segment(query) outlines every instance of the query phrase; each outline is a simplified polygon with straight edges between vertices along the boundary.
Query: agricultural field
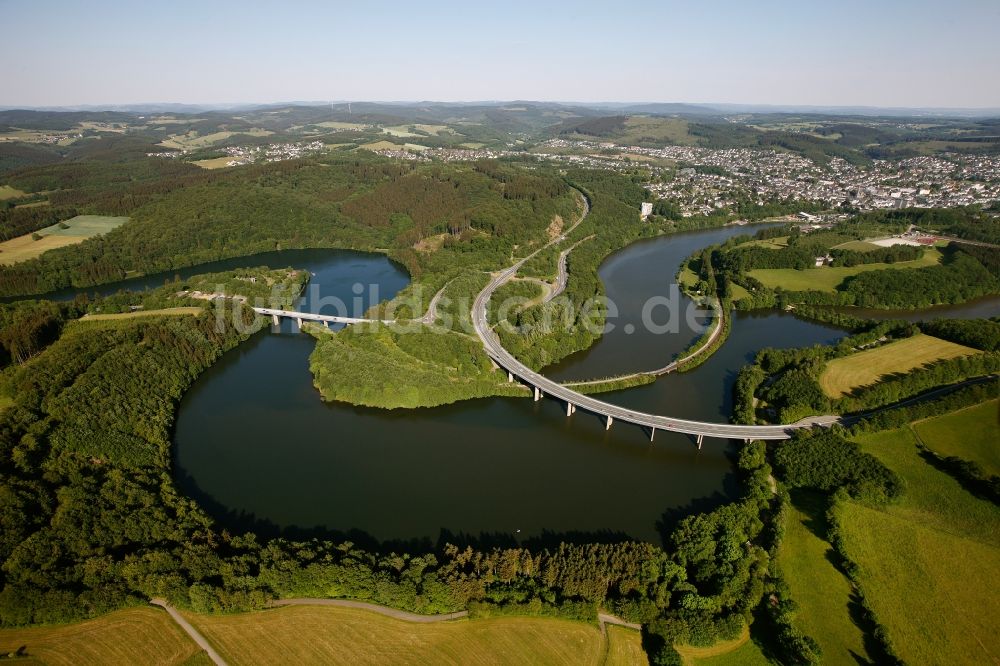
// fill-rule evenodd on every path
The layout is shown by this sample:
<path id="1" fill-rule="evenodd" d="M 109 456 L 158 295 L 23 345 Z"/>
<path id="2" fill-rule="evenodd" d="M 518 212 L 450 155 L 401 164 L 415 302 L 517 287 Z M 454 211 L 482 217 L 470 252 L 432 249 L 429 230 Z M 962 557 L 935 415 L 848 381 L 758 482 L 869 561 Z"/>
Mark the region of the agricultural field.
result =
<path id="1" fill-rule="evenodd" d="M 995 593 L 1000 586 L 1000 507 L 971 495 L 955 480 L 920 458 L 915 437 L 909 427 L 856 438 L 860 445 L 904 478 L 906 492 L 901 500 L 884 508 L 873 508 L 848 500 L 837 507 L 836 512 L 848 557 L 860 566 L 859 583 L 900 657 L 907 663 L 992 664 L 1000 652 L 1000 636 L 995 629 L 995 618 L 1000 616 L 1000 597 Z"/>
<path id="2" fill-rule="evenodd" d="M 6 200 L 26 196 L 26 193 L 9 185 L 0 185 L 0 200 Z"/>
<path id="3" fill-rule="evenodd" d="M 435 663 L 488 664 L 500 662 L 522 664 L 601 664 L 605 653 L 604 641 L 597 627 L 563 619 L 514 617 L 467 620 L 429 624 L 415 624 L 362 610 L 322 606 L 291 606 L 246 614 L 213 616 L 185 614 L 187 618 L 212 644 L 229 663 L 424 664 Z"/>
<path id="4" fill-rule="evenodd" d="M 800 631 L 816 639 L 820 646 L 825 664 L 853 665 L 857 663 L 853 655 L 865 656 L 864 635 L 851 618 L 850 608 L 852 589 L 850 581 L 835 567 L 830 558 L 833 553 L 832 546 L 827 542 L 826 497 L 800 489 L 792 493 L 792 503 L 788 510 L 778 561 L 794 600 L 799 606 L 794 622 Z"/>
<path id="5" fill-rule="evenodd" d="M 882 376 L 894 373 L 904 373 L 932 362 L 981 353 L 975 349 L 923 334 L 918 334 L 911 337 L 829 361 L 819 378 L 819 383 L 825 394 L 833 398 L 838 398 L 849 393 L 856 388 L 876 383 Z"/>
<path id="6" fill-rule="evenodd" d="M 402 145 L 385 140 L 363 144 L 359 147 L 372 151 L 389 150 L 410 150 L 419 151 L 426 150 L 427 146 L 416 144 L 406 143 Z"/>
<path id="7" fill-rule="evenodd" d="M 697 274 L 687 266 L 686 262 L 682 267 L 677 277 L 677 282 L 681 287 L 694 288 L 697 284 L 699 279 Z"/>
<path id="8" fill-rule="evenodd" d="M 184 664 L 203 653 L 198 647 L 170 618 L 164 610 L 141 607 L 114 612 L 99 618 L 69 625 L 7 629 L 0 629 L 0 654 L 5 655 L 20 649 L 26 658 L 11 661 L 17 664 L 46 664 L 51 665 L 102 664 L 126 666 L 139 663 L 158 664 Z"/>
<path id="9" fill-rule="evenodd" d="M 924 445 L 941 456 L 953 456 L 979 464 L 987 474 L 1000 476 L 1000 402 L 994 400 L 949 414 L 932 418 L 914 423 L 913 428 Z"/>
<path id="10" fill-rule="evenodd" d="M 100 321 L 126 319 L 143 317 L 164 315 L 168 316 L 189 315 L 197 315 L 204 311 L 203 308 L 195 306 L 185 306 L 150 310 L 138 310 L 133 312 L 129 312 L 108 314 L 87 314 L 82 317 L 80 321 Z"/>
<path id="11" fill-rule="evenodd" d="M 864 264 L 851 267 L 842 266 L 838 267 L 826 266 L 801 270 L 790 268 L 768 269 L 756 269 L 749 271 L 748 275 L 758 280 L 765 286 L 771 288 L 781 288 L 787 291 L 822 291 L 832 293 L 836 292 L 837 288 L 846 278 L 868 271 L 884 269 L 899 269 L 922 268 L 940 263 L 941 255 L 937 249 L 928 248 L 922 258 L 911 261 L 902 261 L 891 264 L 887 263 Z"/>
<path id="12" fill-rule="evenodd" d="M 675 118 L 670 118 L 639 116 L 631 116 L 626 119 L 623 134 L 615 137 L 616 141 L 623 143 L 653 142 L 674 145 L 695 145 L 697 140 L 689 134 L 687 121 Z"/>
<path id="13" fill-rule="evenodd" d="M 234 160 L 234 158 L 230 156 L 193 161 L 192 163 L 202 168 L 211 170 L 214 169 L 224 168 L 228 166 L 228 163 Z"/>
<path id="14" fill-rule="evenodd" d="M 62 222 L 69 228 L 64 229 L 58 224 L 44 228 L 33 234 L 26 234 L 0 243 L 0 265 L 10 265 L 38 257 L 47 250 L 79 243 L 88 238 L 108 232 L 125 223 L 129 218 L 89 215 L 81 215 Z M 38 240 L 33 239 L 35 234 L 42 237 Z"/>
<path id="15" fill-rule="evenodd" d="M 858 240 L 854 240 L 834 245 L 832 249 L 841 249 L 862 252 L 868 252 L 879 248 L 879 245 L 871 242 Z"/>
<path id="16" fill-rule="evenodd" d="M 184 134 L 174 134 L 163 140 L 158 145 L 168 148 L 183 150 L 193 150 L 206 148 L 234 136 L 240 135 L 258 137 L 270 136 L 273 132 L 262 129 L 255 128 L 250 130 L 238 132 L 220 131 L 205 135 L 199 135 L 197 131 L 191 131 Z"/>
<path id="17" fill-rule="evenodd" d="M 648 666 L 648 658 L 642 647 L 640 632 L 624 627 L 613 625 L 606 626 L 607 655 L 604 666 Z"/>
<path id="18" fill-rule="evenodd" d="M 445 125 L 417 124 L 405 125 L 382 127 L 382 132 L 400 138 L 410 138 L 428 135 L 438 135 L 444 132 L 451 133 L 450 128 Z"/>
<path id="19" fill-rule="evenodd" d="M 773 238 L 753 240 L 745 244 L 748 246 L 756 246 L 768 249 L 781 249 L 787 247 L 789 236 L 782 236 Z"/>
<path id="20" fill-rule="evenodd" d="M 324 122 L 310 124 L 309 127 L 317 127 L 341 131 L 363 130 L 368 128 L 371 126 L 365 124 L 357 123 L 334 121 L 326 121 Z M 289 128 L 293 130 L 297 128 Z"/>
<path id="21" fill-rule="evenodd" d="M 749 631 L 745 629 L 740 637 L 731 641 L 721 641 L 710 647 L 698 647 L 683 645 L 675 645 L 675 649 L 680 654 L 682 662 L 687 666 L 768 666 L 773 663 L 762 653 L 760 649 L 750 638 Z"/>

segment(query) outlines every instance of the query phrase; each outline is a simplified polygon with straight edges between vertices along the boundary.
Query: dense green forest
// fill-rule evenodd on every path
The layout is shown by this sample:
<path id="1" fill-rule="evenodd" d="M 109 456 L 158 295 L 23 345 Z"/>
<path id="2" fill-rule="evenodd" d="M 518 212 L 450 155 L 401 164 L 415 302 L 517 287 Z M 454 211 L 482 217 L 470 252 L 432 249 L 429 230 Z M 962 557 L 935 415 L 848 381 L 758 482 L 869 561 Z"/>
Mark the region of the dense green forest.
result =
<path id="1" fill-rule="evenodd" d="M 418 279 L 425 272 L 441 272 L 448 264 L 506 260 L 515 241 L 539 240 L 552 215 L 571 210 L 572 194 L 562 180 L 548 173 L 527 173 L 522 169 L 500 166 L 489 169 L 446 165 L 415 166 L 363 154 L 251 166 L 239 170 L 207 171 L 169 160 L 112 163 L 76 163 L 31 169 L 9 175 L 7 181 L 27 190 L 49 189 L 53 206 L 72 206 L 77 212 L 130 215 L 131 221 L 114 231 L 73 246 L 49 251 L 37 259 L 0 269 L 0 294 L 33 294 L 70 286 L 89 286 L 118 280 L 130 274 L 164 271 L 219 259 L 279 249 L 309 247 L 341 247 L 371 250 L 385 248 Z M 446 253 L 419 251 L 418 241 L 441 234 Z"/>

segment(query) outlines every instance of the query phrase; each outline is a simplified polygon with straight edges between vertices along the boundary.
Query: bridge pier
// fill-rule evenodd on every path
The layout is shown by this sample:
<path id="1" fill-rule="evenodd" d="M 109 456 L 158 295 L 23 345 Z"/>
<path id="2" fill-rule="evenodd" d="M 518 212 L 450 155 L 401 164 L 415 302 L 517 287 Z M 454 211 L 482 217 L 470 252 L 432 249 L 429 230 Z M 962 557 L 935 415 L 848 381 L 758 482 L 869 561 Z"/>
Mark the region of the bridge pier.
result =
<path id="1" fill-rule="evenodd" d="M 297 329 L 297 330 L 301 331 L 303 326 L 303 319 L 296 316 L 295 321 Z"/>
<path id="2" fill-rule="evenodd" d="M 536 402 L 540 400 L 542 396 L 542 394 L 541 390 L 537 387 L 533 387 L 534 389 L 534 401 L 537 401 Z"/>
<path id="3" fill-rule="evenodd" d="M 696 440 L 698 449 L 701 450 L 704 437 L 704 435 L 702 434 L 698 434 Z"/>
<path id="4" fill-rule="evenodd" d="M 272 318 L 272 322 L 273 326 L 277 327 L 280 326 L 280 319 L 278 315 L 273 313 Z"/>
<path id="5" fill-rule="evenodd" d="M 655 427 L 651 427 L 650 432 L 650 442 L 653 442 L 655 435 L 656 429 Z"/>
<path id="6" fill-rule="evenodd" d="M 508 382 L 514 382 L 514 375 L 510 372 L 509 371 L 507 372 Z"/>
<path id="7" fill-rule="evenodd" d="M 613 422 L 613 420 L 612 416 L 608 415 L 606 418 L 606 431 L 610 430 L 610 428 Z"/>
<path id="8" fill-rule="evenodd" d="M 571 402 L 567 401 L 567 405 L 566 414 L 568 416 L 572 415 L 575 411 L 575 407 Z"/>

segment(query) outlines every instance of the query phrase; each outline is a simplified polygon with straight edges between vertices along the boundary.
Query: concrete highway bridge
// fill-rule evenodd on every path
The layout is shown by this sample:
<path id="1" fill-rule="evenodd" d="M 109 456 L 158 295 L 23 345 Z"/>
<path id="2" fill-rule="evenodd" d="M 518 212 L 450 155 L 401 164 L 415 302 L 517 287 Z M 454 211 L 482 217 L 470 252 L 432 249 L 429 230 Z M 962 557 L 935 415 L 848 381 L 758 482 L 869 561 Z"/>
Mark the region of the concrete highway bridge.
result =
<path id="1" fill-rule="evenodd" d="M 261 315 L 272 317 L 273 325 L 278 326 L 282 318 L 288 318 L 294 320 L 300 331 L 305 321 L 317 322 L 326 325 L 333 323 L 344 324 L 370 323 L 377 322 L 385 324 L 393 324 L 396 320 L 377 320 L 373 319 L 316 314 L 298 311 L 258 307 L 253 307 L 254 312 Z"/>
<path id="2" fill-rule="evenodd" d="M 837 421 L 837 417 L 820 417 L 790 425 L 754 426 L 694 421 L 636 411 L 579 393 L 532 370 L 520 362 L 503 347 L 496 334 L 489 325 L 487 317 L 488 302 L 494 291 L 511 279 L 526 259 L 495 275 L 488 285 L 478 294 L 472 309 L 473 324 L 489 356 L 502 368 L 507 371 L 509 381 L 519 380 L 533 387 L 535 401 L 547 395 L 565 402 L 567 417 L 580 408 L 604 418 L 606 430 L 617 420 L 638 425 L 647 429 L 652 440 L 657 430 L 679 432 L 694 436 L 700 449 L 704 437 L 751 440 L 780 440 L 790 438 L 796 429 L 830 424 Z"/>
<path id="3" fill-rule="evenodd" d="M 834 416 L 824 416 L 806 419 L 794 424 L 758 426 L 694 421 L 636 411 L 579 393 L 532 370 L 519 361 L 503 347 L 498 337 L 489 325 L 487 315 L 490 298 L 497 289 L 514 277 L 522 265 L 540 251 L 559 242 L 589 214 L 588 204 L 580 219 L 567 232 L 508 268 L 495 274 L 485 288 L 477 295 L 472 308 L 472 321 L 487 353 L 495 363 L 507 372 L 509 381 L 519 380 L 532 388 L 536 402 L 546 395 L 565 402 L 567 417 L 582 409 L 603 418 L 607 430 L 616 421 L 631 423 L 646 428 L 652 441 L 657 430 L 685 433 L 695 438 L 699 449 L 705 436 L 726 439 L 759 440 L 781 440 L 790 438 L 796 429 L 830 425 L 842 420 Z M 377 322 L 391 324 L 395 321 L 313 314 L 304 312 L 254 307 L 254 311 L 259 314 L 272 317 L 276 326 L 282 318 L 293 318 L 300 330 L 305 320 L 326 324 L 332 323 L 349 324 Z M 674 363 L 653 374 L 660 374 L 673 368 Z M 433 317 L 433 304 L 423 319 Z"/>

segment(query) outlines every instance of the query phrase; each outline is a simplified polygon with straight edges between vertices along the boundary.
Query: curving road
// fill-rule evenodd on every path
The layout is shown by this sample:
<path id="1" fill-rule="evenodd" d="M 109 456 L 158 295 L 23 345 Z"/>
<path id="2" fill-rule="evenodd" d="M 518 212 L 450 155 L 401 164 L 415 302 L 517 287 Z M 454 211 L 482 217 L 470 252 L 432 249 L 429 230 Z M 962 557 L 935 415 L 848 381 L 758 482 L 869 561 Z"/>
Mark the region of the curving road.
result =
<path id="1" fill-rule="evenodd" d="M 495 274 L 483 290 L 477 295 L 472 307 L 472 321 L 488 355 L 501 367 L 536 389 L 536 400 L 543 394 L 555 397 L 567 403 L 567 415 L 572 414 L 577 409 L 583 409 L 606 418 L 608 428 L 615 419 L 650 429 L 651 439 L 657 430 L 665 430 L 693 435 L 700 439 L 705 436 L 729 439 L 752 439 L 775 440 L 788 439 L 796 429 L 811 427 L 823 422 L 810 420 L 789 425 L 754 426 L 694 421 L 646 413 L 630 409 L 581 394 L 532 370 L 519 361 L 503 347 L 498 337 L 489 325 L 487 315 L 489 301 L 494 292 L 512 278 L 523 264 L 539 252 L 561 241 L 563 237 L 558 237 L 508 268 Z M 580 219 L 584 219 L 589 212 L 588 205 Z"/>

